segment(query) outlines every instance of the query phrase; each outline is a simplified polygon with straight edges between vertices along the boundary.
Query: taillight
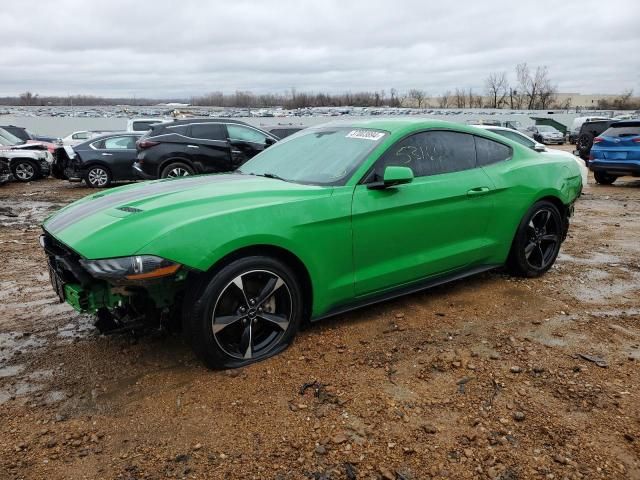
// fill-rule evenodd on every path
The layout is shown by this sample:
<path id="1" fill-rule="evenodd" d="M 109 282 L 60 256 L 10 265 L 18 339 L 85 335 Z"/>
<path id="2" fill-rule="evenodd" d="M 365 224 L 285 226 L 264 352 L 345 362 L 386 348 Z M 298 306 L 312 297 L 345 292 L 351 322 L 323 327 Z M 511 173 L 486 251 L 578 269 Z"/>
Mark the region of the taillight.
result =
<path id="1" fill-rule="evenodd" d="M 601 142 L 605 140 L 604 139 L 600 137 L 595 137 L 593 140 L 593 144 L 596 144 Z"/>
<path id="2" fill-rule="evenodd" d="M 595 158 L 591 153 L 588 158 L 589 161 L 591 161 L 595 159 Z"/>
<path id="3" fill-rule="evenodd" d="M 635 138 L 631 141 L 635 143 L 640 143 L 640 136 Z"/>
<path id="4" fill-rule="evenodd" d="M 144 149 L 149 148 L 156 145 L 160 143 L 160 142 L 153 141 L 147 140 L 141 140 L 137 142 L 137 146 L 141 149 Z"/>

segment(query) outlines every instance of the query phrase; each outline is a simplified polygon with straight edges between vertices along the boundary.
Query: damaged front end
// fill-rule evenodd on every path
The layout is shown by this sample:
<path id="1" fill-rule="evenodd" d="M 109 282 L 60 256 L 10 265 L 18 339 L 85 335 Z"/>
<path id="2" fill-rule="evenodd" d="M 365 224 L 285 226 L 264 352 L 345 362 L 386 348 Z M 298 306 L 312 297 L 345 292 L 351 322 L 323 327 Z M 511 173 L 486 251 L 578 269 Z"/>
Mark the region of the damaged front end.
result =
<path id="1" fill-rule="evenodd" d="M 82 181 L 81 163 L 77 154 L 71 146 L 61 146 L 56 148 L 53 154 L 53 163 L 51 171 L 51 175 L 55 178 L 64 180 L 75 181 Z"/>
<path id="2" fill-rule="evenodd" d="M 77 312 L 97 315 L 96 327 L 103 333 L 124 330 L 166 326 L 179 316 L 178 307 L 181 301 L 188 270 L 179 264 L 156 256 L 142 255 L 109 259 L 91 260 L 85 259 L 46 232 L 39 238 L 47 256 L 51 283 L 61 302 L 68 302 Z"/>

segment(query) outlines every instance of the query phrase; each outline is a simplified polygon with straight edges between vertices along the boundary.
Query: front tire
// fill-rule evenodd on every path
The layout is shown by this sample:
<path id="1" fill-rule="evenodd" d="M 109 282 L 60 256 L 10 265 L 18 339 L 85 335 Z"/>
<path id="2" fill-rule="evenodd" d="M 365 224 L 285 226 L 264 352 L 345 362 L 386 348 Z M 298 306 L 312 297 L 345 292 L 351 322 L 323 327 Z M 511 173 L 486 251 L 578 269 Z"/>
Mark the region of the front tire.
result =
<path id="1" fill-rule="evenodd" d="M 211 369 L 237 368 L 263 360 L 281 352 L 290 345 L 300 325 L 303 313 L 301 286 L 293 271 L 285 264 L 274 258 L 262 256 L 250 256 L 233 261 L 212 275 L 201 286 L 192 307 L 186 302 L 184 319 L 187 336 L 197 356 Z"/>
<path id="2" fill-rule="evenodd" d="M 22 182 L 29 182 L 35 180 L 39 177 L 39 169 L 38 165 L 34 162 L 30 160 L 26 159 L 19 159 L 12 164 L 11 169 L 13 176 L 17 181 Z"/>
<path id="3" fill-rule="evenodd" d="M 509 270 L 515 275 L 529 278 L 541 276 L 549 270 L 556 260 L 562 242 L 564 231 L 564 220 L 557 207 L 549 201 L 539 201 L 532 206 L 522 220 L 517 230 L 508 259 Z"/>
<path id="4" fill-rule="evenodd" d="M 92 166 L 87 172 L 85 176 L 85 181 L 88 186 L 92 188 L 106 188 L 111 184 L 112 180 L 112 175 L 108 168 L 101 166 Z"/>
<path id="5" fill-rule="evenodd" d="M 617 177 L 613 175 L 606 174 L 605 172 L 597 171 L 595 172 L 594 173 L 594 177 L 597 183 L 601 185 L 610 185 L 614 183 L 616 181 Z"/>

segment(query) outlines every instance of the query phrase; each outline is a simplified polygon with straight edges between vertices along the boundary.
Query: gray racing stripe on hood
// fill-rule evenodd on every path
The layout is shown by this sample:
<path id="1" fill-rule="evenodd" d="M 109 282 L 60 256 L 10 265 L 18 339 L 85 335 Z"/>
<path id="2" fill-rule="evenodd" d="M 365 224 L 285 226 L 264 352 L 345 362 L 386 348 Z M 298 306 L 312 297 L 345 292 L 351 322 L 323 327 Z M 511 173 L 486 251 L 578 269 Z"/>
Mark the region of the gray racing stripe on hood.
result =
<path id="1" fill-rule="evenodd" d="M 89 216 L 104 210 L 119 206 L 126 203 L 147 198 L 156 195 L 176 192 L 198 186 L 223 182 L 231 178 L 238 179 L 240 175 L 228 174 L 226 175 L 216 175 L 194 176 L 190 178 L 149 183 L 141 187 L 110 194 L 92 200 L 76 207 L 72 207 L 55 215 L 52 219 L 45 223 L 46 230 L 52 234 L 58 233 L 73 224 Z"/>

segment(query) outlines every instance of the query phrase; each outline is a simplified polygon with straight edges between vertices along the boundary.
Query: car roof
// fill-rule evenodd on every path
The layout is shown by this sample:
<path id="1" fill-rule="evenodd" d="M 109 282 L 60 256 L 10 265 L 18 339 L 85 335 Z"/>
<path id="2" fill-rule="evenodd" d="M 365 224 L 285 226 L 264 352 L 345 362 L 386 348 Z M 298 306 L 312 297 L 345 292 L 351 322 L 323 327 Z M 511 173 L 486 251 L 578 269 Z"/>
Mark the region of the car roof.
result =
<path id="1" fill-rule="evenodd" d="M 96 140 L 104 139 L 112 137 L 131 136 L 142 136 L 145 132 L 118 131 L 113 131 L 115 132 L 111 132 L 93 137 L 90 141 L 93 142 L 98 141 Z"/>
<path id="2" fill-rule="evenodd" d="M 196 123 L 231 123 L 243 125 L 252 126 L 245 122 L 233 119 L 225 118 L 200 118 L 194 117 L 194 118 L 175 120 L 157 124 L 152 127 L 165 126 L 186 125 Z"/>
<path id="3" fill-rule="evenodd" d="M 383 130 L 387 131 L 393 136 L 429 129 L 448 129 L 471 134 L 483 133 L 491 137 L 496 138 L 502 142 L 503 138 L 487 129 L 479 129 L 477 125 L 468 125 L 449 121 L 420 118 L 382 118 L 378 119 L 358 120 L 339 120 L 308 128 L 338 126 L 356 128 L 365 128 Z"/>
<path id="4" fill-rule="evenodd" d="M 522 134 L 516 130 L 515 129 L 501 126 L 482 124 L 484 125 L 471 125 L 475 127 L 488 130 L 494 130 L 509 131 L 516 132 Z"/>

